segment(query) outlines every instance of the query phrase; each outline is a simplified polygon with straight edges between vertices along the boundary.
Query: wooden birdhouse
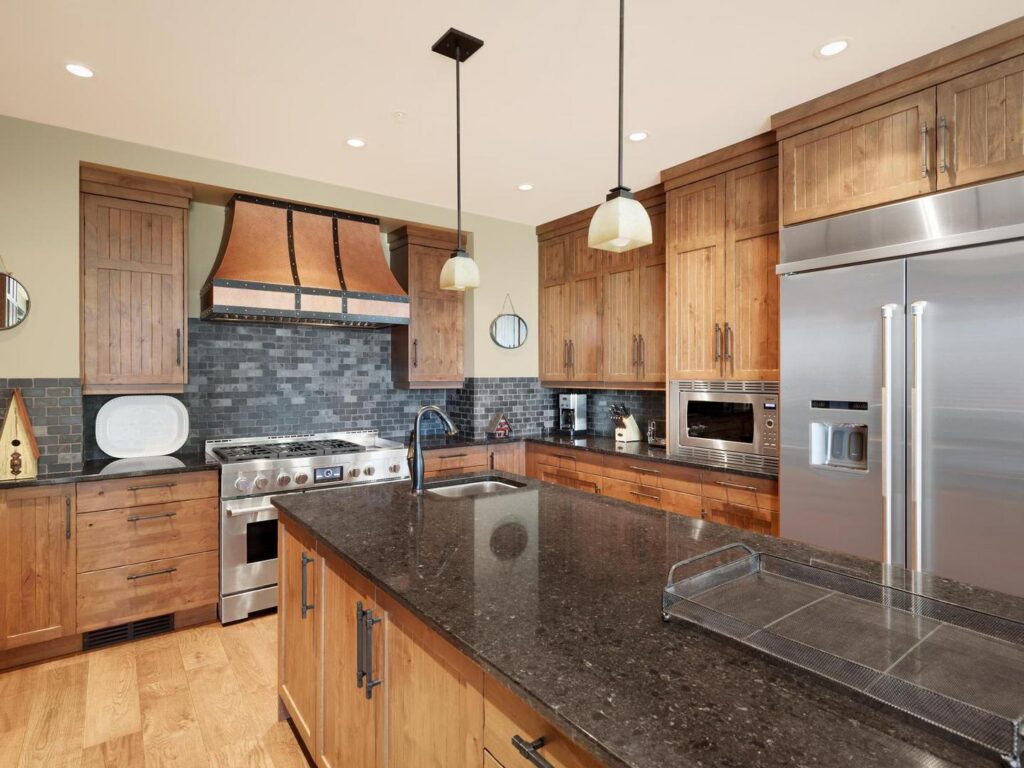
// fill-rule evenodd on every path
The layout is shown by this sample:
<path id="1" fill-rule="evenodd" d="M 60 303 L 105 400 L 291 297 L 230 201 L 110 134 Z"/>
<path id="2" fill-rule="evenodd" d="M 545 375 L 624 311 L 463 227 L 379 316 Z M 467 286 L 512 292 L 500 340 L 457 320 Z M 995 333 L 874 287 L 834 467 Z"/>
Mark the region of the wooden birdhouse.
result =
<path id="1" fill-rule="evenodd" d="M 499 412 L 492 417 L 488 425 L 486 432 L 489 437 L 502 439 L 511 438 L 513 435 L 513 430 L 510 423 L 503 412 Z"/>
<path id="2" fill-rule="evenodd" d="M 29 414 L 19 389 L 14 389 L 0 432 L 0 480 L 29 479 L 37 477 L 38 467 L 39 451 L 32 428 Z"/>

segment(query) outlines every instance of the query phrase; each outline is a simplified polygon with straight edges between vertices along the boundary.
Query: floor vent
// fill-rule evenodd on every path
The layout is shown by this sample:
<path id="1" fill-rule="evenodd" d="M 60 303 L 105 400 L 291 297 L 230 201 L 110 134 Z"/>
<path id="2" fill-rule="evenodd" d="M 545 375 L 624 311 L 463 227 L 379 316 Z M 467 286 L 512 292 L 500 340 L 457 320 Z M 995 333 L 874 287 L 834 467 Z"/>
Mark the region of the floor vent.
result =
<path id="1" fill-rule="evenodd" d="M 174 614 L 172 613 L 84 633 L 83 638 L 83 650 L 90 650 L 172 631 L 174 630 Z"/>

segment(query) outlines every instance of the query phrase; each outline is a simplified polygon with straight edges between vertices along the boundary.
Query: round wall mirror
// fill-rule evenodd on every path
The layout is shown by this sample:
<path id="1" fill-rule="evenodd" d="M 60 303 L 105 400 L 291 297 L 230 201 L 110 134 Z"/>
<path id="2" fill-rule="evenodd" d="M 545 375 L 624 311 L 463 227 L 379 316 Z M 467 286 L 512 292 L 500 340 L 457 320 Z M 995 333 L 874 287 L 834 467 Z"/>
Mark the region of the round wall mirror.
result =
<path id="1" fill-rule="evenodd" d="M 528 332 L 526 321 L 516 313 L 514 306 L 511 302 L 511 296 L 507 294 L 501 311 L 492 322 L 490 328 L 490 333 L 493 343 L 505 349 L 514 349 L 520 347 L 525 343 Z M 510 308 L 510 311 L 506 311 L 506 307 Z"/>
<path id="2" fill-rule="evenodd" d="M 0 330 L 5 330 L 13 328 L 23 322 L 29 313 L 30 305 L 30 299 L 27 289 L 10 274 L 0 273 Z"/>

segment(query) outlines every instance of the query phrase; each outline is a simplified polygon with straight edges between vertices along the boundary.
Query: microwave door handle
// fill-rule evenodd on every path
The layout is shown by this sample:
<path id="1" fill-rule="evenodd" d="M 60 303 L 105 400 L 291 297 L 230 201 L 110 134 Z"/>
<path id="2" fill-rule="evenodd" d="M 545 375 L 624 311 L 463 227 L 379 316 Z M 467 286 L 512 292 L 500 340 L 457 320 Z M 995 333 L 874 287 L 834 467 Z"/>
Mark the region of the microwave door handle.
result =
<path id="1" fill-rule="evenodd" d="M 881 401 L 881 446 L 883 539 L 881 560 L 885 564 L 891 564 L 894 560 L 893 545 L 893 440 L 894 413 L 893 400 L 893 366 L 892 327 L 893 317 L 900 308 L 898 304 L 890 303 L 881 307 L 882 323 L 882 378 Z"/>
<path id="2" fill-rule="evenodd" d="M 927 301 L 916 301 L 910 305 L 912 325 L 912 382 L 910 418 L 911 436 L 910 466 L 911 476 L 910 490 L 911 500 L 909 554 L 911 571 L 923 571 L 923 538 L 924 534 L 923 503 L 923 404 L 924 385 L 923 356 L 924 333 L 923 318 Z"/>

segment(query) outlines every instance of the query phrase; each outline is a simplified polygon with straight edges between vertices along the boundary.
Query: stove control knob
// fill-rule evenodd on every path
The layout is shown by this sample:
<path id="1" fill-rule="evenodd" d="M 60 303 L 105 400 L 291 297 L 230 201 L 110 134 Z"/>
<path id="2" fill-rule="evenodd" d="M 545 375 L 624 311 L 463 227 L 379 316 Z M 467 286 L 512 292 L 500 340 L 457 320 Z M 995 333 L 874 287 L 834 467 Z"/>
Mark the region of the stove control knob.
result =
<path id="1" fill-rule="evenodd" d="M 290 476 L 284 473 L 278 475 L 276 482 L 278 486 L 283 488 L 287 486 L 291 481 Z"/>
<path id="2" fill-rule="evenodd" d="M 401 468 L 399 464 L 393 464 L 388 467 L 389 472 L 393 474 L 397 474 L 400 472 Z"/>
<path id="3" fill-rule="evenodd" d="M 360 468 L 355 467 L 350 470 L 349 475 L 353 478 L 357 478 L 360 476 L 361 472 Z"/>
<path id="4" fill-rule="evenodd" d="M 252 489 L 253 483 L 252 479 L 241 475 L 236 478 L 234 485 L 235 489 L 242 493 L 249 493 Z"/>
<path id="5" fill-rule="evenodd" d="M 309 479 L 308 475 L 305 471 L 301 471 L 296 473 L 294 477 L 294 481 L 297 485 L 301 485 L 306 483 Z"/>
<path id="6" fill-rule="evenodd" d="M 375 473 L 375 468 L 372 466 L 370 466 L 366 468 L 364 472 L 366 476 L 373 476 Z"/>
<path id="7" fill-rule="evenodd" d="M 261 491 L 266 489 L 269 484 L 269 479 L 262 475 L 257 475 L 253 482 L 255 489 Z"/>

